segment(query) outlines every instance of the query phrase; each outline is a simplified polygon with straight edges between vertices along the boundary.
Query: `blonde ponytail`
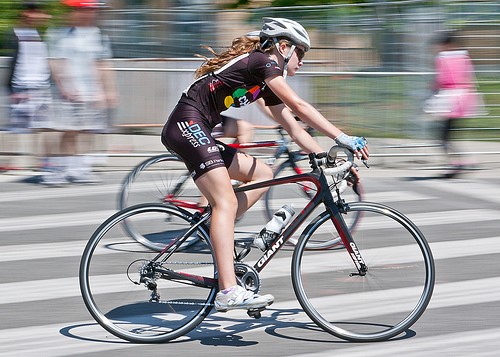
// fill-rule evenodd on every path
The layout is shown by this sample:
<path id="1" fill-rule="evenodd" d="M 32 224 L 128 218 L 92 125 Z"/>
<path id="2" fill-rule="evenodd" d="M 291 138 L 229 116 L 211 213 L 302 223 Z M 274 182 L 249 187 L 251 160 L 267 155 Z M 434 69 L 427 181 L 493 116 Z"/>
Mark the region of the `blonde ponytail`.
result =
<path id="1" fill-rule="evenodd" d="M 211 47 L 204 47 L 215 56 L 212 58 L 208 58 L 204 56 L 198 55 L 197 56 L 205 59 L 205 62 L 195 71 L 195 78 L 198 78 L 206 74 L 213 72 L 222 67 L 234 58 L 246 53 L 252 52 L 254 50 L 260 48 L 260 39 L 257 37 L 242 36 L 233 40 L 231 47 L 225 51 L 219 54 L 214 51 Z"/>

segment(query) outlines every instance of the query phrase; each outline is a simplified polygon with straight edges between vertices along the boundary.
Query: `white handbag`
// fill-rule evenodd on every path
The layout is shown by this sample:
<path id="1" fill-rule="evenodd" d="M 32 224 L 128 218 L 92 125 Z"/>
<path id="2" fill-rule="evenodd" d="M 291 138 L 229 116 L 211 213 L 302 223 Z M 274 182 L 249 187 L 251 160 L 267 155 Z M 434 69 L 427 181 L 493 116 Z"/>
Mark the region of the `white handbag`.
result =
<path id="1" fill-rule="evenodd" d="M 433 96 L 426 100 L 424 107 L 424 112 L 439 117 L 447 118 L 447 114 L 451 113 L 458 102 L 465 95 L 467 95 L 468 90 L 464 89 L 441 89 L 435 94 Z"/>

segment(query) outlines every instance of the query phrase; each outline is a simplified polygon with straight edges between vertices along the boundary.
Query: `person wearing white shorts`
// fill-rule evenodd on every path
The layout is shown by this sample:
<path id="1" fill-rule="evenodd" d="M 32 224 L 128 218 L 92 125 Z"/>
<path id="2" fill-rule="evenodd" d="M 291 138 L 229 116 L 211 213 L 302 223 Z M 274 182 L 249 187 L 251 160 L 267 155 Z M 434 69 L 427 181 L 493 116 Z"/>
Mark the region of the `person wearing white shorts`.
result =
<path id="1" fill-rule="evenodd" d="M 101 3 L 91 1 L 62 0 L 69 7 L 68 26 L 54 29 L 49 29 L 48 34 L 49 52 L 51 59 L 51 66 L 57 90 L 55 103 L 56 119 L 54 128 L 62 132 L 60 147 L 62 156 L 60 166 L 65 178 L 69 181 L 80 183 L 90 183 L 99 181 L 92 172 L 92 161 L 89 155 L 85 155 L 93 144 L 94 134 L 107 131 L 108 125 L 108 110 L 116 105 L 116 90 L 114 84 L 113 71 L 104 69 L 110 65 L 105 61 L 113 56 L 108 39 L 95 24 L 97 13 Z"/>

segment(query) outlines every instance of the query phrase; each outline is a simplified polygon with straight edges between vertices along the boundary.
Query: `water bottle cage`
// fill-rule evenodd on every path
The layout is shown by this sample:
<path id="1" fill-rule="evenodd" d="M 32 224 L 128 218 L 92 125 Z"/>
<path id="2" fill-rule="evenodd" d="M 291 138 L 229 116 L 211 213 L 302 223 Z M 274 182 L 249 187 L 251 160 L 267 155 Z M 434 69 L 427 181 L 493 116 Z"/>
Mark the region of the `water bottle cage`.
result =
<path id="1" fill-rule="evenodd" d="M 277 233 L 269 231 L 264 228 L 260 231 L 259 236 L 263 239 L 266 249 L 269 249 L 274 242 L 278 235 Z"/>

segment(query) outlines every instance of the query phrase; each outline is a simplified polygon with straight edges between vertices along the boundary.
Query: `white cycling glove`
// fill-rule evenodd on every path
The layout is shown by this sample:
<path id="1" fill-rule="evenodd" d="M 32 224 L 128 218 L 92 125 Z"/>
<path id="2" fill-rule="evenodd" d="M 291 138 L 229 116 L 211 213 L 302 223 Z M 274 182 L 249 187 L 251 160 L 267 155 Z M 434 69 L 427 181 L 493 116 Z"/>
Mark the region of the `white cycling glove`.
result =
<path id="1" fill-rule="evenodd" d="M 341 134 L 335 138 L 335 142 L 341 147 L 345 147 L 353 151 L 357 150 L 361 150 L 363 148 L 367 145 L 367 140 L 363 137 L 350 136 L 344 133 Z"/>

